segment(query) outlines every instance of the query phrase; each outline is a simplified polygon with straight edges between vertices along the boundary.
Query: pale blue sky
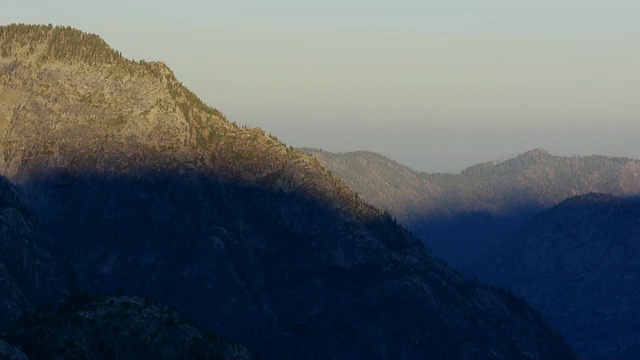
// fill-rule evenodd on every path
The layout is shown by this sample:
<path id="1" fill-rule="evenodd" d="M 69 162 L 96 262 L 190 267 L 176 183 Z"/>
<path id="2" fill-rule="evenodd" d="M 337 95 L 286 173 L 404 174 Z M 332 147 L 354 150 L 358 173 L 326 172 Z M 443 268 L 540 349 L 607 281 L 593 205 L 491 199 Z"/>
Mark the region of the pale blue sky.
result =
<path id="1" fill-rule="evenodd" d="M 313 146 L 335 151 L 366 149 L 380 152 L 421 171 L 458 171 L 469 164 L 504 158 L 538 146 L 563 155 L 596 153 L 640 158 L 640 101 L 640 3 L 629 1 L 446 1 L 435 2 L 413 1 L 185 1 L 72 1 L 0 0 L 0 23 L 24 22 L 69 25 L 98 34 L 129 58 L 165 61 L 185 85 L 237 123 L 261 127 L 294 146 Z"/>

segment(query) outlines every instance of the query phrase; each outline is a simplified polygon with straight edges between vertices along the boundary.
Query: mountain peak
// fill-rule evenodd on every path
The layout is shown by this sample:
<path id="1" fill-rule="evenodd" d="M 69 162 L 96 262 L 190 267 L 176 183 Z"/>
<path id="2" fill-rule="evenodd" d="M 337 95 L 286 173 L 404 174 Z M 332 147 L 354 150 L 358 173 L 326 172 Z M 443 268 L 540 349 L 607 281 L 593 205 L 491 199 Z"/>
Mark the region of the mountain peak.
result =
<path id="1" fill-rule="evenodd" d="M 523 153 L 518 156 L 519 157 L 536 157 L 536 158 L 540 157 L 544 157 L 551 156 L 551 155 L 547 150 L 540 148 L 536 148 L 531 150 L 530 150 Z"/>
<path id="2" fill-rule="evenodd" d="M 18 24 L 0 27 L 0 80 L 4 86 L 0 93 L 4 106 L 0 115 L 5 130 L 2 135 L 5 153 L 0 162 L 5 174 L 26 176 L 63 169 L 67 172 L 80 172 L 90 170 L 101 173 L 130 173 L 140 170 L 146 171 L 197 165 L 201 168 L 211 168 L 211 149 L 226 132 L 239 130 L 238 126 L 228 122 L 219 111 L 207 105 L 178 81 L 167 65 L 161 62 L 130 61 L 107 45 L 100 37 L 68 27 Z"/>
<path id="3" fill-rule="evenodd" d="M 97 35 L 88 33 L 69 27 L 46 25 L 13 24 L 0 27 L 0 52 L 3 57 L 9 57 L 34 58 L 43 61 L 51 60 L 66 61 L 75 61 L 80 60 L 92 63 L 105 63 L 124 62 L 125 60 L 120 52 L 114 50 L 106 44 L 104 40 Z"/>
<path id="4" fill-rule="evenodd" d="M 438 259 L 388 215 L 370 205 L 313 159 L 261 131 L 231 123 L 183 86 L 161 62 L 104 61 L 83 50 L 83 38 L 102 50 L 104 43 L 69 28 L 27 27 L 1 31 L 2 43 L 11 44 L 0 57 L 0 80 L 0 104 L 6 124 L 0 136 L 4 151 L 0 155 L 0 174 L 22 187 L 29 208 L 40 227 L 61 248 L 77 275 L 74 279 L 80 289 L 97 293 L 122 292 L 152 297 L 179 308 L 228 337 L 243 341 L 264 358 L 471 358 L 512 358 L 518 354 L 531 354 L 535 358 L 572 358 L 572 352 L 530 307 L 511 296 L 470 282 Z M 24 30 L 26 41 L 6 40 Z"/>
<path id="5" fill-rule="evenodd" d="M 250 128 L 228 121 L 220 111 L 206 104 L 176 79 L 170 68 L 162 62 L 131 61 L 122 57 L 99 37 L 68 27 L 25 25 L 9 25 L 0 28 L 0 83 L 1 119 L 5 129 L 0 135 L 5 150 L 0 156 L 0 173 L 14 181 L 23 182 L 60 173 L 72 175 L 138 176 L 153 173 L 206 173 L 241 184 L 266 184 L 284 191 L 303 193 L 371 218 L 377 218 L 381 212 L 358 199 L 348 187 L 328 172 L 312 157 L 287 146 L 275 137 L 258 128 Z"/>
<path id="6" fill-rule="evenodd" d="M 544 155 L 550 154 L 549 153 L 546 149 L 542 148 L 535 148 L 531 150 L 530 150 L 524 153 L 528 153 Z"/>

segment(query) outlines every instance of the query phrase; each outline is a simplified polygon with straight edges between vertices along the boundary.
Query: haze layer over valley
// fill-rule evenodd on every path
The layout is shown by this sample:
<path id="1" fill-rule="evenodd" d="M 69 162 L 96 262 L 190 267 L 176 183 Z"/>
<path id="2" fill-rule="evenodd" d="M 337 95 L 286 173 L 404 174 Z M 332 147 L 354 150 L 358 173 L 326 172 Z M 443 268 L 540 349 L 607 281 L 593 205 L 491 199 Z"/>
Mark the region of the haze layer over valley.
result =
<path id="1" fill-rule="evenodd" d="M 560 158 L 538 148 L 505 161 L 481 164 L 468 168 L 458 175 L 418 173 L 387 158 L 371 152 L 331 153 L 316 149 L 304 149 L 368 200 L 395 216 L 427 244 L 435 253 L 481 281 L 508 288 L 532 302 L 571 343 L 582 357 L 588 359 L 635 358 L 640 356 L 638 317 L 636 303 L 640 298 L 636 291 L 638 234 L 638 196 L 640 192 L 640 162 L 632 159 L 599 156 Z"/>
<path id="2" fill-rule="evenodd" d="M 569 197 L 592 192 L 600 192 L 623 196 L 632 196 L 640 193 L 640 161 L 624 158 L 613 158 L 602 156 L 572 157 L 558 157 L 540 149 L 532 150 L 505 161 L 483 163 L 465 169 L 461 174 L 419 173 L 379 154 L 368 152 L 332 153 L 316 149 L 302 149 L 314 156 L 330 171 L 341 178 L 353 189 L 373 204 L 387 211 L 410 229 L 438 255 L 459 268 L 464 268 L 487 251 L 506 239 L 517 227 L 534 214 L 550 207 Z"/>

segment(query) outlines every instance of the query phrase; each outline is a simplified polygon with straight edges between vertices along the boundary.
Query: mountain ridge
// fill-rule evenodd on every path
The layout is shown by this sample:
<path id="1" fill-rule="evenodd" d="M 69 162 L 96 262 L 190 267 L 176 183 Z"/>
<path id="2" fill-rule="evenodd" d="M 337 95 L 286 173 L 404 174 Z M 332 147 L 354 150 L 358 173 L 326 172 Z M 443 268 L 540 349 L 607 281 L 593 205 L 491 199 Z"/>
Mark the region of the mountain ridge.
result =
<path id="1" fill-rule="evenodd" d="M 437 254 L 455 266 L 463 268 L 504 239 L 530 216 L 571 196 L 592 192 L 606 192 L 621 196 L 631 196 L 640 193 L 640 161 L 627 158 L 616 158 L 597 155 L 582 157 L 567 157 L 555 156 L 542 149 L 530 150 L 513 158 L 495 162 L 487 162 L 468 167 L 459 174 L 434 173 L 430 174 L 416 172 L 405 166 L 393 164 L 390 160 L 379 154 L 359 152 L 337 153 L 306 149 L 331 171 L 340 177 L 366 200 L 388 212 L 420 238 Z"/>
<path id="2" fill-rule="evenodd" d="M 83 290 L 146 296 L 172 305 L 226 337 L 237 339 L 265 358 L 510 358 L 574 357 L 572 351 L 532 308 L 512 296 L 470 282 L 437 258 L 389 216 L 364 201 L 311 157 L 281 143 L 261 130 L 237 126 L 200 101 L 159 63 L 133 62 L 109 55 L 104 62 L 92 58 L 91 46 L 83 47 L 81 32 L 69 28 L 20 26 L 1 30 L 3 53 L 0 77 L 0 107 L 8 121 L 0 139 L 4 145 L 0 174 L 17 183 L 25 194 L 25 202 L 48 235 L 63 248 Z M 68 56 L 91 59 L 66 62 Z M 49 44 L 52 37 L 67 45 Z"/>
<path id="3" fill-rule="evenodd" d="M 34 164 L 22 170 L 23 174 L 15 173 L 15 164 L 4 162 L 4 173 L 12 178 L 21 179 L 64 166 L 65 172 L 84 171 L 77 166 L 90 166 L 91 171 L 114 175 L 124 173 L 170 170 L 176 172 L 203 171 L 231 181 L 258 183 L 263 179 L 287 191 L 292 191 L 287 187 L 303 176 L 304 191 L 311 196 L 331 194 L 355 212 L 376 216 L 376 209 L 353 199 L 355 195 L 337 178 L 330 175 L 312 157 L 289 148 L 274 137 L 266 135 L 262 129 L 241 127 L 229 121 L 216 109 L 208 106 L 178 81 L 167 66 L 159 62 L 134 62 L 123 58 L 95 35 L 89 36 L 71 28 L 26 26 L 27 40 L 22 40 L 20 49 L 7 45 L 7 36 L 2 40 L 3 48 L 12 48 L 7 57 L 26 52 L 32 61 L 50 63 L 26 49 L 38 49 L 42 52 L 58 54 L 52 58 L 63 62 L 75 70 L 72 77 L 64 67 L 59 68 L 56 63 L 38 68 L 29 63 L 26 72 L 32 77 L 56 80 L 59 86 L 68 80 L 78 101 L 72 105 L 63 104 L 53 110 L 47 107 L 57 99 L 48 84 L 31 84 L 28 98 L 21 99 L 40 112 L 37 122 L 23 116 L 19 99 L 9 102 L 11 94 L 0 94 L 8 112 L 12 110 L 11 124 L 23 123 L 25 128 L 15 128 L 16 138 L 5 137 L 4 157 L 16 162 L 25 157 Z M 85 52 L 109 55 L 96 72 L 92 66 L 79 60 Z M 105 106 L 107 99 L 112 106 L 114 99 L 122 106 L 134 109 L 119 112 Z M 11 69 L 9 79 L 18 68 L 15 59 L 2 67 Z M 138 94 L 140 89 L 145 89 L 147 98 L 155 99 L 144 101 L 130 94 Z M 92 39 L 89 50 L 78 51 L 85 38 Z M 78 134 L 78 128 L 96 134 L 87 140 Z M 69 145 L 78 141 L 84 149 L 82 153 L 73 152 L 74 146 Z M 65 118 L 62 122 L 50 114 L 60 110 Z M 65 46 L 54 46 L 53 39 L 64 39 Z M 155 86 L 144 85 L 143 80 L 155 80 Z M 252 150 L 253 157 L 242 156 L 248 149 Z M 46 46 L 40 44 L 46 37 L 43 33 L 49 34 Z M 120 139 L 113 146 L 105 147 L 115 139 Z M 10 35 L 12 27 L 3 32 Z M 32 129 L 33 123 L 38 123 L 37 129 Z M 33 133 L 40 137 L 24 136 Z M 34 93 L 45 98 L 39 100 Z M 93 92 L 87 89 L 98 86 Z"/>

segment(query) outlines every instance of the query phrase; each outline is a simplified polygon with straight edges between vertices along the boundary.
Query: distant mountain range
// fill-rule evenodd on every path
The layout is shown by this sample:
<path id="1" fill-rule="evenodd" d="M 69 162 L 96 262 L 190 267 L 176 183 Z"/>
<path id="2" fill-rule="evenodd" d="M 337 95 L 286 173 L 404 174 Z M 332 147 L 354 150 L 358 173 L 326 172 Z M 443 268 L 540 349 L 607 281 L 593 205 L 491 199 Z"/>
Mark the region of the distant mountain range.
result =
<path id="1" fill-rule="evenodd" d="M 640 279 L 640 203 L 603 194 L 588 194 L 571 198 L 548 210 L 537 215 L 520 228 L 510 239 L 484 256 L 470 268 L 470 272 L 482 280 L 497 285 L 508 287 L 542 311 L 550 322 L 560 330 L 580 354 L 589 359 L 640 359 Z"/>
<path id="2" fill-rule="evenodd" d="M 173 326 L 182 318 L 171 315 L 166 327 L 155 327 L 152 315 L 145 326 L 132 325 L 127 308 L 137 309 L 133 314 L 145 313 L 147 308 L 140 300 L 113 299 L 118 304 L 94 303 L 70 312 L 43 313 L 59 321 L 53 328 L 39 320 L 20 322 L 51 293 L 53 307 L 69 293 L 115 294 L 146 297 L 169 305 L 225 338 L 236 339 L 265 359 L 313 359 L 346 358 L 405 359 L 425 358 L 522 359 L 575 359 L 574 353 L 534 309 L 508 292 L 495 290 L 468 280 L 433 255 L 388 215 L 367 203 L 310 156 L 285 145 L 261 130 L 238 127 L 186 89 L 162 62 L 131 62 L 97 36 L 66 27 L 14 25 L 0 27 L 0 175 L 8 179 L 5 221 L 9 229 L 3 233 L 4 288 L 0 324 L 19 333 L 5 331 L 0 351 L 24 351 L 27 356 L 41 354 L 19 340 L 45 333 L 53 337 L 44 349 L 71 352 L 68 357 L 83 357 L 100 346 L 94 339 L 119 339 L 127 330 L 138 333 L 129 337 L 150 344 L 145 332 L 155 329 L 171 338 L 203 333 Z M 64 340 L 54 333 L 63 325 L 73 333 L 99 331 L 102 335 Z M 122 317 L 122 323 L 100 318 L 105 310 Z M 168 354 L 179 353 L 182 342 L 162 348 Z M 132 343 L 131 349 L 146 349 Z"/>
<path id="3" fill-rule="evenodd" d="M 527 219 L 542 210 L 546 209 L 571 196 L 593 192 L 609 193 L 620 196 L 632 196 L 640 193 L 640 161 L 624 158 L 614 158 L 602 156 L 570 157 L 554 156 L 539 148 L 505 161 L 484 163 L 467 168 L 460 174 L 426 174 L 416 172 L 378 154 L 367 152 L 333 153 L 321 150 L 307 148 L 301 150 L 313 155 L 323 166 L 342 179 L 366 200 L 387 211 L 405 225 L 438 255 L 459 268 L 464 268 L 505 239 Z"/>

